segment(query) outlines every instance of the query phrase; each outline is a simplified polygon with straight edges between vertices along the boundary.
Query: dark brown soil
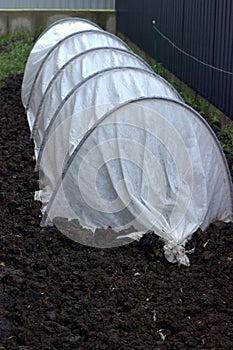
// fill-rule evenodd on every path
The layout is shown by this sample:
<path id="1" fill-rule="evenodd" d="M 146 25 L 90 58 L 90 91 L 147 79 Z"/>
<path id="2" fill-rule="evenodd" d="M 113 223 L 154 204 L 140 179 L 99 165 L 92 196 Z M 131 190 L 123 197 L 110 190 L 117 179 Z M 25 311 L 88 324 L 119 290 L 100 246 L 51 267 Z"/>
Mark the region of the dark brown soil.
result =
<path id="1" fill-rule="evenodd" d="M 20 98 L 22 76 L 11 76 L 0 91 L 0 149 L 0 196 L 1 204 L 0 222 L 1 244 L 0 258 L 1 300 L 0 327 L 0 350 L 32 350 L 127 349 L 172 349 L 233 349 L 233 224 L 212 224 L 205 233 L 196 232 L 190 244 L 190 248 L 194 247 L 194 253 L 190 255 L 191 267 L 187 268 L 168 263 L 163 256 L 162 245 L 155 235 L 149 233 L 142 240 L 123 247 L 106 250 L 87 247 L 71 241 L 54 228 L 44 230 L 39 226 L 40 218 L 40 204 L 32 199 L 37 188 L 37 178 L 33 171 L 33 146 L 29 140 L 29 130 Z"/>

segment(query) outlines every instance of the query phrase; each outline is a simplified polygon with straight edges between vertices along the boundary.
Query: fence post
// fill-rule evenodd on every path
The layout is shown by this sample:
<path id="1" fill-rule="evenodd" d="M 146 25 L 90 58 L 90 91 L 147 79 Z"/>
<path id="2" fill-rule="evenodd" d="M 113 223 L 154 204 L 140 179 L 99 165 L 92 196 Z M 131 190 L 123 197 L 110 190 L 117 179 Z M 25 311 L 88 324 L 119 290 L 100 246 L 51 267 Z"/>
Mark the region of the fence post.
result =
<path id="1" fill-rule="evenodd" d="M 152 21 L 153 27 L 154 42 L 154 46 L 155 62 L 155 70 L 157 74 L 159 74 L 158 63 L 158 55 L 157 40 L 157 29 L 155 25 L 155 20 Z"/>

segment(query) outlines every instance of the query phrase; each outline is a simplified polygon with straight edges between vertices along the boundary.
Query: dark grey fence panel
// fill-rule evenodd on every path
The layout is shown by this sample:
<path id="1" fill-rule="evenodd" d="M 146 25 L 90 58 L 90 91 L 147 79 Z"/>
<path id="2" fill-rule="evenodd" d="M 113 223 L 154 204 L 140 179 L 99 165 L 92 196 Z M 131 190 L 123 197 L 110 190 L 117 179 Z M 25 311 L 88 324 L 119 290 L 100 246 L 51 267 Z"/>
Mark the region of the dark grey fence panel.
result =
<path id="1" fill-rule="evenodd" d="M 152 23 L 153 18 L 158 28 L 166 36 L 176 45 L 185 52 L 208 64 L 229 72 L 233 72 L 233 0 L 139 0 L 135 1 L 129 0 L 116 0 L 117 22 L 117 29 L 152 56 L 154 56 L 154 41 Z M 157 48 L 159 61 L 183 81 L 221 110 L 233 119 L 233 75 L 222 72 L 200 63 L 180 52 L 157 33 Z"/>
<path id="2" fill-rule="evenodd" d="M 215 51 L 213 57 L 213 64 L 224 69 L 233 72 L 233 2 L 226 0 L 216 0 L 216 19 L 215 24 L 216 36 Z M 224 109 L 226 104 L 230 101 L 231 108 L 230 113 L 233 120 L 233 77 L 222 73 L 216 72 L 213 76 L 213 84 L 214 88 L 213 93 L 213 98 L 217 100 L 220 109 Z"/>

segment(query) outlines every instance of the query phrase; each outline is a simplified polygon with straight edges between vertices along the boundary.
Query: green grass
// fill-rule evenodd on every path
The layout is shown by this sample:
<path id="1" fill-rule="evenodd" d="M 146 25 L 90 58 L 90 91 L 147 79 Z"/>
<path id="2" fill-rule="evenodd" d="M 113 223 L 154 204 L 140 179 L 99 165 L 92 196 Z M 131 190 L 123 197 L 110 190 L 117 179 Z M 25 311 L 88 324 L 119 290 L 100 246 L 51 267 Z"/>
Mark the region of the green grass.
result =
<path id="1" fill-rule="evenodd" d="M 11 74 L 19 74 L 24 72 L 26 62 L 34 43 L 34 38 L 30 34 L 26 33 L 16 33 L 13 35 L 9 35 L 0 37 L 0 88 L 2 85 L 4 80 Z"/>

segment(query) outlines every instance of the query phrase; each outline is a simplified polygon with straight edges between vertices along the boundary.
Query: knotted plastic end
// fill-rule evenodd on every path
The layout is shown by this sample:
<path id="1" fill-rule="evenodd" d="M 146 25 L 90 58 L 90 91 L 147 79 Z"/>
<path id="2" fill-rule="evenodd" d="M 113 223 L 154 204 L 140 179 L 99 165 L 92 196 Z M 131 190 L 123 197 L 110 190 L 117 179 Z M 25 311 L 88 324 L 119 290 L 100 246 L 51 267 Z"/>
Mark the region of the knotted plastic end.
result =
<path id="1" fill-rule="evenodd" d="M 186 266 L 190 266 L 190 262 L 188 256 L 186 255 L 185 248 L 183 245 L 178 244 L 170 242 L 166 242 L 164 246 L 164 254 L 167 260 L 172 263 L 178 263 L 179 268 L 182 265 Z"/>

